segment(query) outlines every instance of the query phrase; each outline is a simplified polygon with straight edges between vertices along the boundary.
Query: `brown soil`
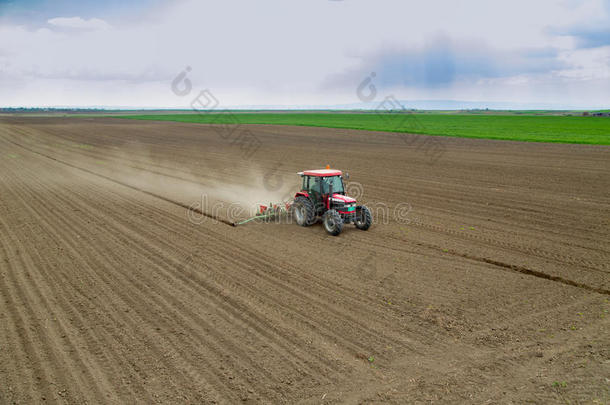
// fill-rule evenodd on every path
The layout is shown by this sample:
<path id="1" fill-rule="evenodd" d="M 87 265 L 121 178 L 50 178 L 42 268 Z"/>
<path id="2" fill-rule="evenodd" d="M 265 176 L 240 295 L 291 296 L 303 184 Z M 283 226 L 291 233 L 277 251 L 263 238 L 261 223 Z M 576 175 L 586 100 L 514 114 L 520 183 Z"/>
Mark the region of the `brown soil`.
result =
<path id="1" fill-rule="evenodd" d="M 608 403 L 610 368 L 608 321 L 610 278 L 610 147 L 559 145 L 434 137 L 439 155 L 431 155 L 426 143 L 431 137 L 304 127 L 246 126 L 263 146 L 249 158 L 243 158 L 244 145 L 206 125 L 131 121 L 105 118 L 3 118 L 0 128 L 0 403 L 66 402 L 219 403 L 458 403 Z M 373 209 L 376 224 L 366 233 L 348 225 L 339 237 L 328 236 L 319 224 L 306 229 L 287 223 L 254 223 L 236 228 L 186 209 L 192 206 L 228 222 L 248 216 L 241 208 L 256 201 L 276 200 L 296 190 L 299 170 L 323 167 L 328 163 L 351 173 L 350 189 Z M 226 205 L 213 210 L 205 204 L 241 202 L 240 210 Z"/>

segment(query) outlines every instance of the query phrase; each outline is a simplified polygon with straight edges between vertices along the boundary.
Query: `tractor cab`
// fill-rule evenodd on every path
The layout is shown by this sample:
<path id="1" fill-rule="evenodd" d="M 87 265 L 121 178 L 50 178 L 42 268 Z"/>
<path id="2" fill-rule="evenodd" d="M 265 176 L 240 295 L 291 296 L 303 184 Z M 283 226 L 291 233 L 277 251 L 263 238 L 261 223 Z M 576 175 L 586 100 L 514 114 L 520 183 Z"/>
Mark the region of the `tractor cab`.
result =
<path id="1" fill-rule="evenodd" d="M 302 188 L 300 194 L 308 196 L 312 201 L 316 207 L 317 212 L 321 211 L 325 208 L 328 208 L 328 200 L 331 194 L 345 195 L 345 190 L 341 171 L 335 170 L 324 169 L 320 170 L 312 170 L 297 173 L 302 177 Z"/>
<path id="2" fill-rule="evenodd" d="M 293 208 L 294 215 L 298 224 L 304 226 L 312 225 L 321 217 L 328 232 L 333 235 L 339 235 L 344 223 L 354 222 L 358 228 L 366 230 L 370 226 L 372 219 L 369 210 L 364 206 L 356 206 L 356 200 L 346 195 L 343 179 L 343 173 L 339 170 L 330 169 L 327 165 L 326 169 L 309 170 L 297 173 L 302 177 L 302 186 L 300 191 L 296 193 Z"/>

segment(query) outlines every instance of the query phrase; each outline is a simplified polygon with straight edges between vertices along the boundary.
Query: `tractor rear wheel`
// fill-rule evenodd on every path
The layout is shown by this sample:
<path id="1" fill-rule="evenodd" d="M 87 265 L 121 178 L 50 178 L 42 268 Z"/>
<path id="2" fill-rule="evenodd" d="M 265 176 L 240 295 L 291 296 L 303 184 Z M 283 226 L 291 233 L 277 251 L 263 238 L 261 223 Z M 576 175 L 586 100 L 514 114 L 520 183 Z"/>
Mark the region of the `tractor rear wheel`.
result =
<path id="1" fill-rule="evenodd" d="M 332 236 L 336 236 L 340 234 L 342 230 L 343 226 L 343 221 L 339 213 L 335 210 L 330 209 L 323 216 L 323 222 L 325 230 Z"/>
<path id="2" fill-rule="evenodd" d="M 303 226 L 311 226 L 315 221 L 316 217 L 315 213 L 314 206 L 311 200 L 302 196 L 298 196 L 295 200 L 292 207 L 293 211 L 293 215 L 298 225 Z"/>
<path id="3" fill-rule="evenodd" d="M 356 217 L 355 224 L 358 229 L 364 230 L 368 230 L 372 223 L 372 216 L 369 210 L 366 206 L 362 205 L 356 207 Z"/>

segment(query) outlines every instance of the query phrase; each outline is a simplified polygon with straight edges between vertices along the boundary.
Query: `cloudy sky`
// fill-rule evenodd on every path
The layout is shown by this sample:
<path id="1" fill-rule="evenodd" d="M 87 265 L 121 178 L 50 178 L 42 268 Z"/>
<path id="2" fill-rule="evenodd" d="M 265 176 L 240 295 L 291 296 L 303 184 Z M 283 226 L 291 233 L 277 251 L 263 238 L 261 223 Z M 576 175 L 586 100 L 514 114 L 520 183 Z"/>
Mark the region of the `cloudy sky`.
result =
<path id="1" fill-rule="evenodd" d="M 405 101 L 408 107 L 421 107 L 421 100 L 457 101 L 452 107 L 479 105 L 521 108 L 610 108 L 610 0 L 514 0 L 509 2 L 489 0 L 300 0 L 134 0 L 79 1 L 57 0 L 0 0 L 0 106 L 81 106 L 189 108 L 193 99 L 204 89 L 223 107 L 252 106 L 351 106 L 361 102 L 376 103 L 389 96 Z"/>

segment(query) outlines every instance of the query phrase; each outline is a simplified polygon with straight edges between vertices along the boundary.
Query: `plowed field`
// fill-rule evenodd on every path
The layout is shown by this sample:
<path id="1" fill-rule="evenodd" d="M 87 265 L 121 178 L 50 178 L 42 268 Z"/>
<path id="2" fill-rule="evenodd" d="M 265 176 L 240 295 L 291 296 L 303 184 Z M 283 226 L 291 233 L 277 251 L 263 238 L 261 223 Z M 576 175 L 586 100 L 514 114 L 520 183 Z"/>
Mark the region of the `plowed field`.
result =
<path id="1" fill-rule="evenodd" d="M 429 402 L 510 403 L 603 403 L 609 401 L 610 355 L 609 315 L 610 273 L 610 148 L 603 146 L 547 144 L 435 137 L 435 155 L 425 145 L 429 137 L 365 131 L 255 125 L 244 127 L 260 147 L 254 151 L 210 125 L 97 118 L 62 118 L 2 117 L 0 127 L 0 403 L 83 402 L 170 403 L 425 403 Z M 248 217 L 256 202 L 276 201 L 298 189 L 297 171 L 329 165 L 350 172 L 349 191 L 372 208 L 376 223 L 365 233 L 348 224 L 339 237 L 328 236 L 320 224 L 305 228 L 289 223 L 250 223 L 236 228 L 216 219 L 236 220 Z"/>

